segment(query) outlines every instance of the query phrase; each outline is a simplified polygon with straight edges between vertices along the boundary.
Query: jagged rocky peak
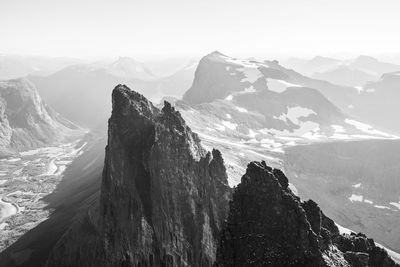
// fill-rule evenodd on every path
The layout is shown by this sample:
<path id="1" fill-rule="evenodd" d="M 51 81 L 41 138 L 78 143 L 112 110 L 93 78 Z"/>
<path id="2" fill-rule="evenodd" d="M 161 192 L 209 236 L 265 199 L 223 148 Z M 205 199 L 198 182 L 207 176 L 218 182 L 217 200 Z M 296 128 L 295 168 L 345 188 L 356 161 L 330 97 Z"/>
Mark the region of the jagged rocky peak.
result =
<path id="1" fill-rule="evenodd" d="M 220 230 L 226 217 L 230 192 L 223 160 L 220 151 L 207 152 L 202 148 L 198 138 L 185 123 L 180 114 L 166 101 L 161 111 L 144 97 L 123 85 L 119 85 L 112 91 L 113 109 L 109 123 L 108 142 L 103 173 L 100 199 L 98 203 L 99 209 L 94 206 L 89 214 L 98 214 L 98 218 L 89 217 L 84 223 L 77 223 L 58 243 L 49 260 L 49 266 L 211 266 L 215 260 Z M 88 236 L 87 221 L 91 222 L 92 234 Z"/>
<path id="2" fill-rule="evenodd" d="M 248 166 L 245 174 L 233 194 L 227 221 L 221 234 L 220 244 L 218 249 L 217 266 L 377 266 L 397 266 L 384 250 L 376 246 L 372 239 L 368 239 L 364 234 L 340 235 L 338 228 L 332 220 L 325 216 L 316 203 L 311 200 L 303 202 L 289 189 L 287 177 L 279 170 L 270 168 L 263 162 L 252 162 Z"/>

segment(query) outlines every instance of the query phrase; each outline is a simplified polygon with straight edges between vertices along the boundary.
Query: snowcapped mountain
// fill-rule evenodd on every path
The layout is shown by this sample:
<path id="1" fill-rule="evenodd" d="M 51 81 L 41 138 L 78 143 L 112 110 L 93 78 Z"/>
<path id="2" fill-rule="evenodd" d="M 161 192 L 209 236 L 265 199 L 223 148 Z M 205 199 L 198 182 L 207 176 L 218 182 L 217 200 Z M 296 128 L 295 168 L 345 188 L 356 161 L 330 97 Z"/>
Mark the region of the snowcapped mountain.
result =
<path id="1" fill-rule="evenodd" d="M 108 114 L 111 110 L 111 105 L 109 100 L 110 90 L 116 84 L 123 83 L 139 90 L 153 100 L 157 100 L 161 99 L 163 95 L 171 95 L 179 97 L 189 88 L 192 81 L 195 67 L 192 65 L 186 66 L 170 76 L 159 78 L 154 76 L 143 63 L 139 63 L 129 58 L 119 58 L 118 60 L 107 63 L 103 62 L 92 64 L 84 64 L 71 66 L 46 77 L 30 76 L 29 79 L 33 81 L 44 100 L 63 116 L 80 125 L 92 128 L 107 121 Z"/>
<path id="2" fill-rule="evenodd" d="M 78 161 L 72 163 L 58 189 L 49 198 L 52 208 L 56 209 L 47 220 L 33 229 L 0 254 L 0 260 L 4 266 L 111 266 L 183 266 L 236 266 L 250 261 L 262 265 L 269 263 L 275 266 L 366 266 L 365 262 L 371 262 L 371 266 L 397 266 L 385 250 L 361 233 L 343 234 L 331 219 L 326 216 L 313 200 L 301 201 L 283 172 L 270 167 L 263 161 L 249 163 L 237 189 L 231 190 L 227 185 L 227 176 L 223 156 L 217 149 L 209 153 L 203 148 L 197 135 L 191 131 L 180 114 L 168 103 L 160 110 L 144 97 L 120 84 L 113 92 L 113 110 L 109 122 L 108 141 L 103 171 L 101 160 L 103 140 L 89 146 Z M 23 258 L 14 258 L 22 251 L 29 251 Z M 245 154 L 253 155 L 246 150 L 242 150 Z M 254 227 L 248 227 L 250 221 Z"/>
<path id="3" fill-rule="evenodd" d="M 175 101 L 176 107 L 191 127 L 202 139 L 206 147 L 216 147 L 222 151 L 228 164 L 228 171 L 231 177 L 230 181 L 232 185 L 237 183 L 239 178 L 237 168 L 243 171 L 243 162 L 260 158 L 267 160 L 275 166 L 280 166 L 282 155 L 286 147 L 317 142 L 340 140 L 387 139 L 397 138 L 395 136 L 376 129 L 369 125 L 361 122 L 344 113 L 318 91 L 304 85 L 313 83 L 313 80 L 280 66 L 277 62 L 260 62 L 231 58 L 216 51 L 202 58 L 197 69 L 192 87 L 185 94 L 182 101 Z M 244 156 L 243 150 L 251 152 L 253 157 Z"/>
<path id="4" fill-rule="evenodd" d="M 246 90 L 259 90 L 267 87 L 270 92 L 281 93 L 287 88 L 298 87 L 305 87 L 312 88 L 319 91 L 329 100 L 342 109 L 347 108 L 350 103 L 352 98 L 358 94 L 356 88 L 335 85 L 326 81 L 318 80 L 304 76 L 293 70 L 285 68 L 276 61 L 267 61 L 259 62 L 251 60 L 245 60 L 232 58 L 224 55 L 218 52 L 215 52 L 208 55 L 201 60 L 197 69 L 194 81 L 192 86 L 185 94 L 183 100 L 192 103 L 197 103 L 210 102 L 210 100 L 229 98 L 234 97 L 229 93 L 240 94 Z M 207 75 L 207 80 L 202 77 Z"/>
<path id="5" fill-rule="evenodd" d="M 0 151 L 3 152 L 8 150 L 13 151 L 20 151 L 34 148 L 60 141 L 72 134 L 78 127 L 69 121 L 63 118 L 43 102 L 32 83 L 25 79 L 10 80 L 0 81 Z"/>
<path id="6" fill-rule="evenodd" d="M 399 95 L 397 92 L 400 85 L 399 73 L 400 69 L 399 65 L 383 62 L 371 57 L 365 56 L 361 56 L 355 59 L 341 61 L 339 66 L 335 63 L 333 68 L 324 72 L 314 73 L 311 77 L 330 81 L 339 84 L 345 84 L 354 87 L 349 87 L 335 86 L 328 88 L 316 83 L 310 86 L 320 91 L 337 106 L 347 113 L 363 121 L 391 132 L 399 134 L 400 128 L 396 122 L 397 118 L 396 116 L 398 108 L 397 101 Z M 302 69 L 299 65 L 297 70 Z"/>

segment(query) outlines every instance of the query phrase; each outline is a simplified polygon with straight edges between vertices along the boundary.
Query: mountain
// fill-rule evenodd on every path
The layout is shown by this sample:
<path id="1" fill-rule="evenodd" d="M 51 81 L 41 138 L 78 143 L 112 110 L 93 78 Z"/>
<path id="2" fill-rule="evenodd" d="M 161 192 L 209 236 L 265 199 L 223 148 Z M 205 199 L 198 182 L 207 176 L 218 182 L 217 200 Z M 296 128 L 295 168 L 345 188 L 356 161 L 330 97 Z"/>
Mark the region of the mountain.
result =
<path id="1" fill-rule="evenodd" d="M 119 57 L 117 60 L 109 64 L 103 66 L 101 65 L 97 66 L 97 68 L 104 68 L 106 72 L 114 76 L 126 79 L 152 80 L 156 78 L 156 77 L 147 67 L 144 63 L 138 62 L 131 58 L 127 57 Z"/>
<path id="2" fill-rule="evenodd" d="M 316 73 L 327 72 L 325 71 L 330 71 L 341 65 L 341 60 L 327 57 L 317 56 L 315 57 L 310 59 L 294 58 L 290 58 L 284 61 L 283 65 L 289 68 L 297 70 L 303 74 L 306 75 L 310 76 Z"/>
<path id="3" fill-rule="evenodd" d="M 256 247 L 258 261 L 259 251 L 278 251 L 294 259 L 303 255 L 320 257 L 324 252 L 323 260 L 328 264 L 316 266 L 367 266 L 358 264 L 370 260 L 371 266 L 395 266 L 385 251 L 376 247 L 374 242 L 361 234 L 341 235 L 332 220 L 328 219 L 313 201 L 301 202 L 292 192 L 287 178 L 281 171 L 267 167 L 265 163 L 251 163 L 242 179 L 242 183 L 234 190 L 233 199 L 228 183 L 224 159 L 219 151 L 206 152 L 200 144 L 198 136 L 191 131 L 180 114 L 167 101 L 161 111 L 141 95 L 120 84 L 114 89 L 112 97 L 113 109 L 109 122 L 108 139 L 103 167 L 102 161 L 104 140 L 89 136 L 85 137 L 89 144 L 84 153 L 67 168 L 64 179 L 53 193 L 45 199 L 54 210 L 49 219 L 37 226 L 0 254 L 0 266 L 212 266 L 216 260 L 221 267 L 235 260 L 248 258 L 250 252 Z M 235 252 L 235 257 L 231 257 L 231 237 L 236 237 L 236 225 L 246 237 L 250 228 L 278 239 L 277 243 L 259 243 L 262 239 L 257 236 L 248 236 L 249 247 Z M 267 218 L 271 224 L 257 223 L 260 218 Z M 268 254 L 271 261 L 277 260 L 276 254 Z M 248 228 L 247 214 L 252 221 Z M 238 245 L 244 239 L 238 238 Z M 389 265 L 378 265 L 383 262 Z M 242 150 L 251 156 L 250 152 Z M 274 224 L 278 227 L 268 227 Z"/>
<path id="4" fill-rule="evenodd" d="M 13 79 L 22 77 L 33 74 L 36 75 L 48 75 L 52 73 L 60 70 L 70 65 L 78 64 L 81 60 L 76 59 L 72 58 L 52 57 L 29 56 L 9 55 L 0 55 L 0 80 Z"/>
<path id="5" fill-rule="evenodd" d="M 183 69 L 187 68 L 193 65 L 197 65 L 198 61 L 198 59 L 197 58 L 187 57 L 173 57 L 169 58 L 157 58 L 150 60 L 146 60 L 145 63 L 148 68 L 158 77 L 168 77 Z M 189 88 L 187 86 L 186 90 Z"/>
<path id="6" fill-rule="evenodd" d="M 352 108 L 354 114 L 360 117 L 368 117 L 371 122 L 379 125 L 386 129 L 392 130 L 393 132 L 400 133 L 400 127 L 397 122 L 397 115 L 400 110 L 397 104 L 397 100 L 399 96 L 400 80 L 400 70 L 399 72 L 385 73 L 378 81 L 367 83 L 365 86 L 361 87 L 357 98 L 353 100 Z"/>
<path id="7" fill-rule="evenodd" d="M 186 125 L 179 113 L 166 103 L 161 111 L 140 94 L 120 85 L 113 90 L 113 109 L 109 124 L 108 141 L 99 202 L 91 208 L 85 217 L 74 225 L 58 242 L 48 260 L 48 266 L 179 266 L 185 264 L 192 266 L 211 266 L 215 259 L 218 234 L 225 215 L 230 192 L 223 162 L 220 152 L 216 150 L 207 153 L 201 146 L 197 137 Z"/>
<path id="8" fill-rule="evenodd" d="M 355 231 L 362 231 L 387 247 L 400 252 L 400 232 L 397 225 L 400 218 L 400 208 L 399 197 L 400 183 L 398 177 L 400 170 L 398 166 L 400 158 L 397 152 L 400 148 L 400 140 L 363 140 L 365 141 L 319 143 L 288 148 L 285 150 L 284 167 L 286 173 L 292 177 L 291 181 L 297 189 L 299 196 L 314 199 L 332 219 L 339 224 Z"/>
<path id="9" fill-rule="evenodd" d="M 112 62 L 104 62 L 93 64 L 84 64 L 71 66 L 51 75 L 44 77 L 33 76 L 29 77 L 37 87 L 44 100 L 52 106 L 55 110 L 68 119 L 82 126 L 92 128 L 106 121 L 111 109 L 109 98 L 111 91 L 115 84 L 124 83 L 134 88 L 140 88 L 140 93 L 145 93 L 151 99 L 158 101 L 164 94 L 179 96 L 189 88 L 192 80 L 194 68 L 185 68 L 178 71 L 171 76 L 160 78 L 155 77 L 146 67 L 143 63 L 139 63 L 129 58 L 120 58 Z"/>
<path id="10" fill-rule="evenodd" d="M 349 63 L 350 68 L 357 69 L 364 71 L 370 74 L 375 74 L 376 76 L 380 76 L 384 74 L 385 73 L 391 72 L 400 71 L 400 65 L 393 64 L 391 63 L 383 62 L 375 58 L 369 56 L 361 55 Z"/>
<path id="11" fill-rule="evenodd" d="M 269 92 L 272 83 L 281 81 L 269 78 L 268 86 L 259 86 L 259 80 L 251 85 L 232 81 L 222 70 L 219 74 L 215 69 L 209 73 L 205 71 L 201 76 L 197 76 L 191 90 L 198 88 L 199 92 L 208 86 L 198 86 L 211 79 L 221 86 L 213 88 L 213 94 L 220 90 L 232 98 L 209 100 L 211 102 L 190 104 L 184 101 L 176 101 L 175 105 L 194 132 L 198 134 L 206 148 L 217 148 L 222 152 L 227 169 L 230 186 L 236 186 L 239 182 L 248 162 L 261 159 L 267 161 L 272 167 L 284 169 L 293 176 L 292 189 L 299 192 L 300 196 L 314 199 L 320 204 L 330 217 L 339 223 L 351 229 L 364 232 L 373 237 L 386 246 L 398 251 L 396 225 L 398 217 L 394 207 L 390 202 L 396 203 L 398 189 L 396 179 L 396 157 L 391 155 L 396 151 L 397 137 L 379 130 L 354 118 L 343 112 L 317 91 L 299 86 L 286 88 L 282 86 L 282 92 Z M 366 200 L 377 203 L 378 208 L 349 199 L 352 195 L 362 195 L 352 186 L 359 183 L 354 180 L 370 177 L 369 186 L 372 190 Z M 217 66 L 223 70 L 226 66 L 224 57 L 217 63 L 207 58 L 204 62 Z M 286 109 L 286 117 L 273 111 L 276 106 Z M 230 91 L 233 86 L 239 86 L 240 94 Z M 314 172 L 307 171 L 313 165 L 321 167 Z M 254 86 L 258 89 L 244 91 L 246 87 Z M 386 194 L 390 198 L 383 200 L 378 196 Z M 338 173 L 342 169 L 347 169 L 349 173 Z M 199 68 L 206 70 L 207 66 L 199 64 Z M 390 171 L 383 175 L 385 167 Z M 319 149 L 308 149 L 314 145 Z M 371 149 L 360 150 L 364 146 Z M 305 160 L 308 165 L 300 165 Z M 377 177 L 382 177 L 382 182 L 378 181 Z M 384 206 L 394 209 L 379 208 Z M 343 150 L 349 153 L 338 153 Z M 357 95 L 362 98 L 363 93 Z M 338 164 L 332 164 L 337 160 Z"/>
<path id="12" fill-rule="evenodd" d="M 390 258 L 385 250 L 376 246 L 373 240 L 360 233 L 345 234 L 341 235 L 338 228 L 330 218 L 326 217 L 315 202 L 311 200 L 303 202 L 288 188 L 288 179 L 280 170 L 271 168 L 264 162 L 253 162 L 248 165 L 245 175 L 241 178 L 241 182 L 235 189 L 230 206 L 228 218 L 222 231 L 220 245 L 218 249 L 217 266 L 370 266 L 399 266 Z"/>
<path id="13" fill-rule="evenodd" d="M 43 102 L 33 84 L 29 81 L 25 79 L 10 80 L 0 81 L 0 147 L 2 154 L 8 151 L 21 151 L 51 144 L 64 139 L 75 133 L 80 132 L 77 126 L 62 117 Z"/>
<path id="14" fill-rule="evenodd" d="M 345 86 L 359 87 L 370 81 L 373 81 L 377 79 L 377 77 L 366 72 L 356 69 L 352 69 L 347 66 L 340 66 L 337 68 L 329 71 L 323 72 L 316 72 L 310 77 L 321 80 L 325 80 L 332 83 Z"/>
<path id="15" fill-rule="evenodd" d="M 197 68 L 192 86 L 185 94 L 182 101 L 176 101 L 175 105 L 192 129 L 197 133 L 208 148 L 215 147 L 222 151 L 229 166 L 228 171 L 232 177 L 231 182 L 235 185 L 240 179 L 241 173 L 236 171 L 238 165 L 242 172 L 249 159 L 242 155 L 244 150 L 249 151 L 265 160 L 276 162 L 275 168 L 281 166 L 279 162 L 284 149 L 291 146 L 316 142 L 339 140 L 356 140 L 372 138 L 394 138 L 395 136 L 378 130 L 358 120 L 342 111 L 317 90 L 310 86 L 329 83 L 314 80 L 282 67 L 276 62 L 261 62 L 237 59 L 222 54 L 216 51 L 202 58 Z M 329 85 L 334 90 L 335 85 Z"/>
<path id="16" fill-rule="evenodd" d="M 368 82 L 379 79 L 384 73 L 400 71 L 400 65 L 384 62 L 372 57 L 362 55 L 353 59 L 339 60 L 321 57 L 316 57 L 310 60 L 302 59 L 290 59 L 285 61 L 283 65 L 296 70 L 303 74 L 316 79 L 325 80 L 338 85 L 356 87 L 361 87 Z"/>
<path id="17" fill-rule="evenodd" d="M 183 100 L 191 104 L 197 104 L 210 102 L 217 99 L 228 99 L 248 93 L 252 91 L 260 91 L 267 88 L 269 92 L 280 93 L 285 92 L 287 88 L 297 88 L 302 87 L 311 88 L 323 94 L 329 100 L 340 108 L 347 108 L 350 103 L 349 100 L 358 93 L 355 88 L 335 85 L 325 81 L 313 79 L 302 75 L 293 70 L 284 68 L 276 61 L 269 61 L 259 62 L 251 60 L 246 60 L 234 58 L 224 55 L 216 51 L 202 58 L 196 71 L 192 87 L 184 95 Z M 296 89 L 302 92 L 302 89 Z"/>

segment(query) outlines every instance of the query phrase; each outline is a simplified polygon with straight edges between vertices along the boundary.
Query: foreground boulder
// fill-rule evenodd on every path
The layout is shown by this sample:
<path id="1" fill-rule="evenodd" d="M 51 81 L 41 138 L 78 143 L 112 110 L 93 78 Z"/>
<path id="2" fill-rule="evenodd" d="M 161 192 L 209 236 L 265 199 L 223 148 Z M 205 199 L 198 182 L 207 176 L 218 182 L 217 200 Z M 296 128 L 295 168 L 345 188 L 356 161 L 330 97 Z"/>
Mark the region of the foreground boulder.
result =
<path id="1" fill-rule="evenodd" d="M 227 221 L 221 235 L 220 245 L 218 249 L 217 266 L 354 266 L 398 266 L 388 255 L 386 251 L 376 246 L 373 240 L 362 234 L 341 235 L 337 227 L 333 221 L 324 215 L 316 203 L 311 200 L 302 203 L 299 198 L 292 193 L 288 186 L 288 179 L 280 170 L 272 169 L 263 162 L 253 162 L 248 165 L 246 173 L 234 192 Z"/>

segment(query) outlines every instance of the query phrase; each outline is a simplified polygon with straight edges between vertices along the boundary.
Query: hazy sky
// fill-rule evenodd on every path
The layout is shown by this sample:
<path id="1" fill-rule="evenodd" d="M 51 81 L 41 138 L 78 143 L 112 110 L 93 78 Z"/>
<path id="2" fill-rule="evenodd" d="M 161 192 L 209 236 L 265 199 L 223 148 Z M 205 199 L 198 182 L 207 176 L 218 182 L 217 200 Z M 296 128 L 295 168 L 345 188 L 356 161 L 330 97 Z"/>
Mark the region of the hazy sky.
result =
<path id="1" fill-rule="evenodd" d="M 400 0 L 249 0 L 245 1 L 233 0 L 146 0 L 140 1 L 130 0 L 0 0 L 0 53 L 16 53 L 60 56 L 112 56 L 125 55 L 134 56 L 157 55 L 173 56 L 194 54 L 199 55 L 215 50 L 234 55 L 267 55 L 282 54 L 299 55 L 332 54 L 342 52 L 349 52 L 361 54 L 400 52 Z"/>

